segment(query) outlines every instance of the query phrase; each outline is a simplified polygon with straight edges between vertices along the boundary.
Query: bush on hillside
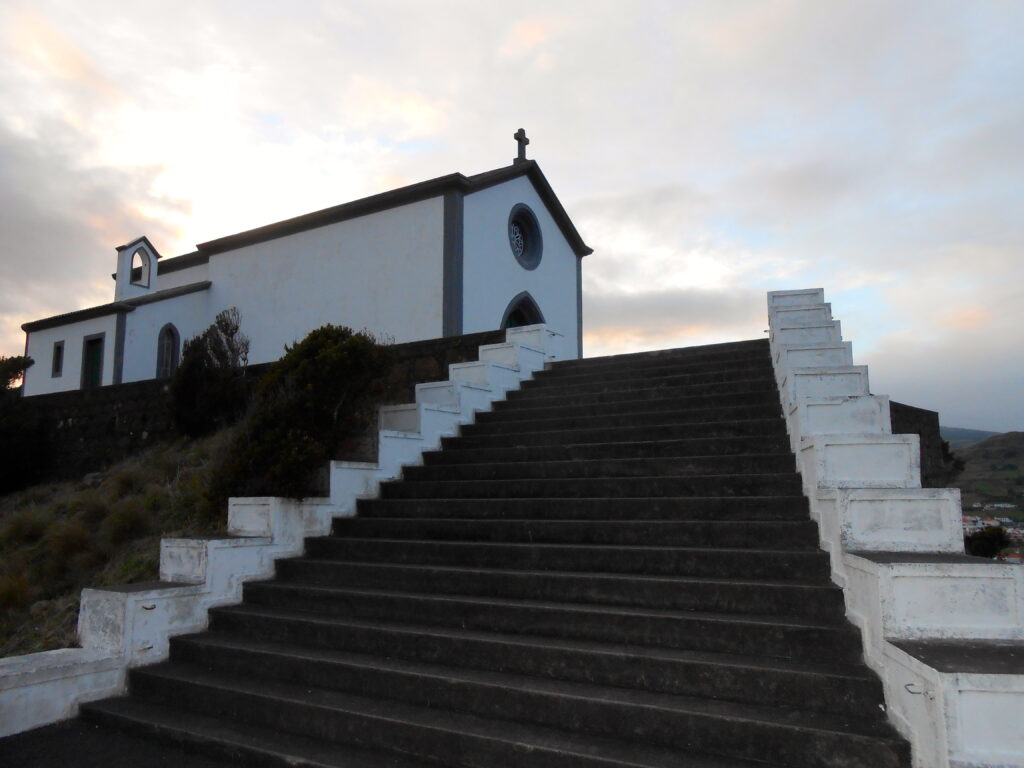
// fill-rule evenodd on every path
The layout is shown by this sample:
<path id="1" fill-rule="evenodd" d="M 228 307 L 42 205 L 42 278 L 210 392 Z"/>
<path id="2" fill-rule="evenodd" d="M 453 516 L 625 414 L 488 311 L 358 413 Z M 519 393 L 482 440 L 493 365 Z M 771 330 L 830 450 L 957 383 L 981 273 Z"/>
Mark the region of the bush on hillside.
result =
<path id="1" fill-rule="evenodd" d="M 232 424 L 245 412 L 248 392 L 244 375 L 248 360 L 249 340 L 241 331 L 240 312 L 233 307 L 218 313 L 213 324 L 200 335 L 185 342 L 181 360 L 171 385 L 171 404 L 174 423 L 178 432 L 191 437 L 200 437 Z"/>
<path id="2" fill-rule="evenodd" d="M 1003 527 L 994 527 L 990 526 L 965 537 L 965 549 L 968 554 L 975 556 L 989 558 L 995 558 L 1001 550 L 1008 547 L 1011 543 Z"/>
<path id="3" fill-rule="evenodd" d="M 317 492 L 317 478 L 342 444 L 374 422 L 378 403 L 387 390 L 386 376 L 392 357 L 389 347 L 379 344 L 371 335 L 344 327 L 327 325 L 313 331 L 301 341 L 286 348 L 285 357 L 275 363 L 259 383 L 249 409 L 219 467 L 217 486 L 210 498 L 210 512 L 220 513 L 229 495 L 269 495 L 301 498 Z"/>
<path id="4" fill-rule="evenodd" d="M 49 453 L 45 430 L 41 422 L 23 402 L 19 387 L 25 371 L 35 362 L 27 356 L 0 357 L 0 494 L 8 493 L 27 486 L 40 479 L 46 466 Z"/>

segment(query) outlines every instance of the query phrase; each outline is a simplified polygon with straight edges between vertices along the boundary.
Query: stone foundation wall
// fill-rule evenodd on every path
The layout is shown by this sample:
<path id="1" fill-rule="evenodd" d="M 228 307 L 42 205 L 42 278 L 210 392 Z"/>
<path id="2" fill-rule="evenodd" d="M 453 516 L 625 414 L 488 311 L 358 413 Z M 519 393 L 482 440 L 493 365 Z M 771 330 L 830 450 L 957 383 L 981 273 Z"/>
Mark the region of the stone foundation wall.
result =
<path id="1" fill-rule="evenodd" d="M 84 390 L 33 396 L 23 400 L 22 405 L 38 417 L 44 426 L 52 457 L 50 470 L 45 474 L 48 480 L 71 479 L 102 468 L 133 455 L 155 443 L 175 436 L 169 408 L 169 385 L 167 381 L 151 380 Z M 385 404 L 413 401 L 415 383 L 447 379 L 449 363 L 477 361 L 479 345 L 504 342 L 504 331 L 496 330 L 487 332 L 394 345 L 395 361 L 389 377 L 393 389 Z M 260 365 L 250 367 L 249 374 L 253 383 L 270 366 Z M 372 444 L 363 444 L 356 452 L 361 457 L 373 449 Z"/>
<path id="2" fill-rule="evenodd" d="M 939 416 L 936 412 L 890 401 L 891 430 L 893 434 L 916 434 L 920 436 L 921 463 L 921 479 L 922 487 L 944 487 L 946 483 L 942 450 L 942 440 L 939 429 Z"/>

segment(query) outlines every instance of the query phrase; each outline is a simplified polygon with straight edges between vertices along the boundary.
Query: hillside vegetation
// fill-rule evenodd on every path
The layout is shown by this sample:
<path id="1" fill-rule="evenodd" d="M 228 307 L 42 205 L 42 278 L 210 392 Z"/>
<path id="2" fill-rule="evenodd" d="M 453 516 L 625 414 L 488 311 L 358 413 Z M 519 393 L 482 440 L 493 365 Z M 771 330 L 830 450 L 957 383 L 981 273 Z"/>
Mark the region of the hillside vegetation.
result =
<path id="1" fill-rule="evenodd" d="M 1000 511 L 1000 515 L 1024 521 L 1024 448 L 1024 432 L 1007 432 L 990 437 L 957 452 L 966 466 L 954 484 L 961 489 L 964 509 L 968 511 L 973 503 L 987 504 L 1005 502 L 1017 504 L 1018 510 Z"/>
<path id="2" fill-rule="evenodd" d="M 157 579 L 161 536 L 199 536 L 223 532 L 226 515 L 209 515 L 207 500 L 212 482 L 214 459 L 233 437 L 231 429 L 194 441 L 181 440 L 156 447 L 105 472 L 90 474 L 80 481 L 39 485 L 0 498 L 0 657 L 74 645 L 80 590 L 85 586 L 101 586 Z"/>
<path id="3" fill-rule="evenodd" d="M 379 404 L 390 390 L 391 350 L 366 333 L 329 325 L 316 329 L 301 341 L 287 347 L 283 356 L 255 383 L 244 381 L 247 340 L 240 332 L 240 317 L 234 309 L 223 311 L 207 331 L 187 343 L 172 388 L 178 432 L 189 435 L 77 482 L 38 485 L 0 498 L 0 657 L 72 645 L 81 588 L 150 580 L 158 577 L 160 537 L 187 537 L 223 533 L 229 496 L 282 496 L 300 498 L 322 490 L 327 461 L 374 422 Z M 7 376 L 0 384 L 0 415 L 18 416 L 18 403 Z M 226 414 L 239 421 L 228 428 Z"/>
<path id="4" fill-rule="evenodd" d="M 949 427 L 942 425 L 940 429 L 941 438 L 949 443 L 951 449 L 958 454 L 968 447 L 978 443 L 991 437 L 1002 433 L 987 431 L 954 427 Z"/>

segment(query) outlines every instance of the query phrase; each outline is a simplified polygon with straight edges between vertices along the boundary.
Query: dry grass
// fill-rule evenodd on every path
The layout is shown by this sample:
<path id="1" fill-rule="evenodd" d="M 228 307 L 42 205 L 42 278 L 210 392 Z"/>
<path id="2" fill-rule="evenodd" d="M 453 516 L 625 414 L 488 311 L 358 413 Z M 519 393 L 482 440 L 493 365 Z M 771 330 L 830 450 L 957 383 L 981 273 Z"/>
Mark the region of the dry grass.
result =
<path id="1" fill-rule="evenodd" d="M 224 449 L 230 438 L 230 429 L 201 440 L 167 443 L 78 482 L 38 485 L 0 499 L 0 657 L 74 645 L 79 595 L 81 588 L 156 579 L 158 575 L 159 541 L 164 536 L 190 536 L 223 533 L 227 510 L 214 514 L 209 510 L 208 491 L 211 485 L 211 459 Z"/>

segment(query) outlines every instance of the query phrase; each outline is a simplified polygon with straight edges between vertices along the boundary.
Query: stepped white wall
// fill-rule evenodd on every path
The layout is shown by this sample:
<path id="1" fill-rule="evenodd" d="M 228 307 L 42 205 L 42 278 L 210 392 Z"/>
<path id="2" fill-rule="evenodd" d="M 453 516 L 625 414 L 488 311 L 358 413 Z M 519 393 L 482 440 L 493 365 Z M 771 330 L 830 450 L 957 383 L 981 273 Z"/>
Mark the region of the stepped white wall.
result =
<path id="1" fill-rule="evenodd" d="M 993 656 L 1003 652 L 991 641 L 1019 641 L 1005 653 L 1024 651 L 1024 568 L 964 556 L 959 490 L 921 488 L 918 436 L 890 434 L 888 397 L 870 394 L 867 366 L 853 366 L 852 350 L 820 289 L 768 293 L 769 333 L 774 367 L 788 428 L 813 517 L 819 524 L 822 548 L 830 552 L 833 580 L 844 588 L 848 618 L 861 629 L 867 663 L 882 677 L 890 719 L 911 742 L 916 768 L 1004 768 L 1024 766 L 1024 674 L 965 671 L 930 665 L 895 644 L 902 640 L 978 640 Z"/>

